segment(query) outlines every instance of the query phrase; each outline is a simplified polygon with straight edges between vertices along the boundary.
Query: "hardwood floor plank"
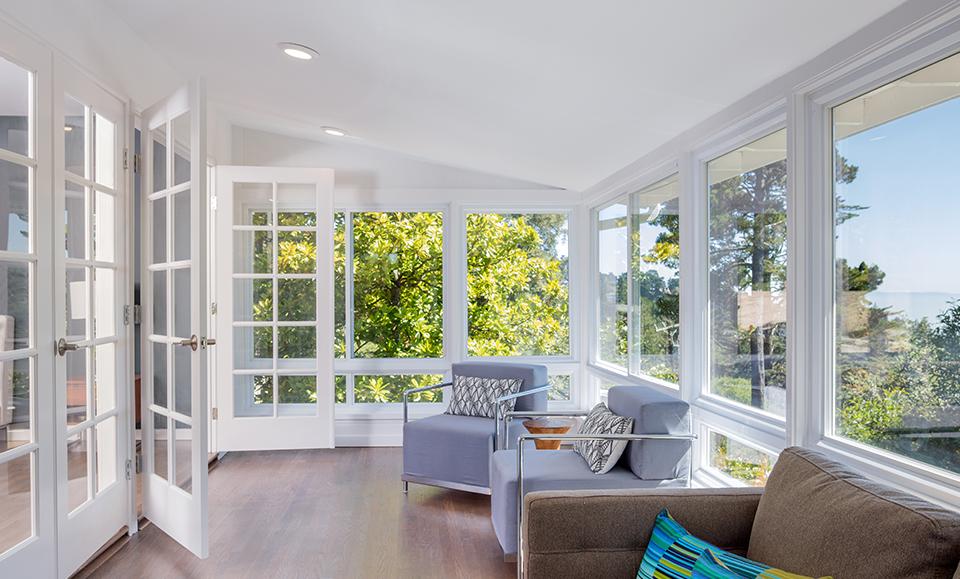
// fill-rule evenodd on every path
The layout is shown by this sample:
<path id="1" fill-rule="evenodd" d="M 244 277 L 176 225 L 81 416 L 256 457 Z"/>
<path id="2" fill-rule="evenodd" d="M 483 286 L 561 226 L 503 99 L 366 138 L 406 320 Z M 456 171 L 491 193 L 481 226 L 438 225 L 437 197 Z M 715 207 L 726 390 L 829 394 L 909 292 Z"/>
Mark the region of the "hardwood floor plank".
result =
<path id="1" fill-rule="evenodd" d="M 210 474 L 210 557 L 202 562 L 150 524 L 88 576 L 108 578 L 225 578 L 249 579 L 401 578 L 506 578 L 515 576 L 515 565 L 505 563 L 490 521 L 489 497 L 411 484 L 408 496 L 400 492 L 401 450 L 396 448 L 348 448 L 328 450 L 229 453 Z"/>

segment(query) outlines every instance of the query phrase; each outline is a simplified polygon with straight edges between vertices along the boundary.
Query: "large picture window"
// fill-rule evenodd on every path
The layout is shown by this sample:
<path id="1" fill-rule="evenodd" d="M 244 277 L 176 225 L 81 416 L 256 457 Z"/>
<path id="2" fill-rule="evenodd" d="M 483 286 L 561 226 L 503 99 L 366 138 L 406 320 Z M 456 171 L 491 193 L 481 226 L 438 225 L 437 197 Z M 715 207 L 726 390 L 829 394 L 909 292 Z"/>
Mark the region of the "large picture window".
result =
<path id="1" fill-rule="evenodd" d="M 568 213 L 552 213 L 506 214 L 500 213 L 467 213 L 466 218 L 467 283 L 467 351 L 469 356 L 564 356 L 570 354 Z"/>
<path id="2" fill-rule="evenodd" d="M 598 266 L 597 291 L 597 320 L 596 355 L 599 361 L 626 369 L 628 364 L 629 337 L 628 332 L 628 273 L 629 260 L 628 205 L 626 200 L 614 202 L 600 208 L 597 214 L 597 262 Z"/>
<path id="3" fill-rule="evenodd" d="M 958 54 L 833 108 L 833 120 L 836 242 L 835 309 L 835 431 L 841 436 L 960 473 L 960 282 L 956 251 L 960 244 L 960 111 L 960 58 Z"/>
<path id="4" fill-rule="evenodd" d="M 786 130 L 780 130 L 715 159 L 707 163 L 710 327 L 710 393 L 781 416 L 785 412 L 786 385 L 786 299 L 787 195 Z"/>

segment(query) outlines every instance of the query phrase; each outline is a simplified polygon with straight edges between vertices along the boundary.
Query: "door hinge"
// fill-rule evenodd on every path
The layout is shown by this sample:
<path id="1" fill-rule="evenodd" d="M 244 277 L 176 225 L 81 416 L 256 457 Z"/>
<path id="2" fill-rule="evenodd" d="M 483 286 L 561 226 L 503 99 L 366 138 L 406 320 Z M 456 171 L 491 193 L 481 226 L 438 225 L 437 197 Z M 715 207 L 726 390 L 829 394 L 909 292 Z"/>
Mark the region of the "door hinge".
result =
<path id="1" fill-rule="evenodd" d="M 218 197 L 214 195 L 210 197 L 210 208 L 212 211 L 216 211 L 218 206 Z"/>
<path id="2" fill-rule="evenodd" d="M 129 168 L 128 155 L 128 150 L 124 148 L 123 153 L 123 169 L 126 170 Z"/>
<path id="3" fill-rule="evenodd" d="M 210 314 L 216 316 L 218 311 L 218 307 L 217 302 L 212 302 L 210 308 Z"/>
<path id="4" fill-rule="evenodd" d="M 143 464 L 142 453 L 138 450 L 135 456 L 135 471 L 137 474 L 141 473 L 143 468 Z"/>
<path id="5" fill-rule="evenodd" d="M 124 305 L 123 310 L 123 325 L 130 325 L 131 321 L 132 313 L 132 309 L 130 305 Z"/>
<path id="6" fill-rule="evenodd" d="M 126 480 L 132 480 L 133 468 L 133 460 L 127 459 L 125 467 L 125 472 Z"/>
<path id="7" fill-rule="evenodd" d="M 136 325 L 140 325 L 142 320 L 142 306 L 138 304 L 133 306 L 133 323 Z"/>
<path id="8" fill-rule="evenodd" d="M 142 158 L 141 154 L 133 154 L 133 162 L 134 172 L 139 174 L 141 171 L 142 162 Z"/>
<path id="9" fill-rule="evenodd" d="M 212 407 L 211 412 L 212 420 L 217 420 L 218 418 L 218 408 L 216 407 Z"/>

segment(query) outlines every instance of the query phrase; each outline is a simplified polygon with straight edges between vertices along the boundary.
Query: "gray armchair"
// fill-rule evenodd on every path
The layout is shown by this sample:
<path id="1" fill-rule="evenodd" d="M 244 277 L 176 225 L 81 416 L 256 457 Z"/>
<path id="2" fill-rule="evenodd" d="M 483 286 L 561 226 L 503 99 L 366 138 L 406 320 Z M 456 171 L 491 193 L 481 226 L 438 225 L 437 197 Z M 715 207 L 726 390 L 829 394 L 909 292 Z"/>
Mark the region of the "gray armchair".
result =
<path id="1" fill-rule="evenodd" d="M 689 486 L 692 440 L 689 404 L 653 389 L 641 386 L 618 386 L 609 389 L 607 405 L 613 413 L 634 418 L 633 433 L 621 435 L 534 435 L 521 433 L 517 438 L 517 448 L 496 451 L 491 461 L 491 512 L 494 529 L 506 558 L 513 558 L 518 552 L 518 533 L 523 515 L 520 505 L 525 494 L 533 491 L 662 488 Z M 594 474 L 580 455 L 568 448 L 552 451 L 531 450 L 525 441 L 537 439 L 571 441 L 589 439 L 614 439 L 630 441 L 617 464 L 610 472 L 602 475 Z M 587 411 L 577 412 L 544 412 L 537 415 L 586 415 Z M 516 412 L 505 416 L 506 429 L 511 428 Z"/>
<path id="2" fill-rule="evenodd" d="M 527 432 L 518 422 L 511 423 L 509 432 L 501 430 L 503 422 L 500 417 L 495 419 L 441 414 L 409 422 L 408 403 L 410 394 L 452 385 L 445 383 L 405 391 L 404 396 L 403 454 L 403 472 L 401 478 L 405 493 L 410 482 L 490 495 L 490 459 L 495 449 Z M 541 365 L 491 362 L 453 363 L 451 375 L 487 378 L 520 378 L 523 382 L 518 394 L 501 397 L 498 402 L 515 397 L 515 412 L 544 412 L 547 406 L 548 380 L 546 367 Z"/>

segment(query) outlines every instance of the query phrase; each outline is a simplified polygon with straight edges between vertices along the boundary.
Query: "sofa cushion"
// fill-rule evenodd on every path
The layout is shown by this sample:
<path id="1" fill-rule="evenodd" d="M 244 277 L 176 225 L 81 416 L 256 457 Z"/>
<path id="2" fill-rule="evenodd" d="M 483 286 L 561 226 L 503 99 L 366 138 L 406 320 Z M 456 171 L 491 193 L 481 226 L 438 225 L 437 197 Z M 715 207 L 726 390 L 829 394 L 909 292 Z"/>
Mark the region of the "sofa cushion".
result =
<path id="1" fill-rule="evenodd" d="M 795 447 L 783 451 L 770 475 L 754 521 L 748 552 L 748 557 L 774 566 L 809 575 L 832 575 L 844 579 L 874 579 L 878 577 L 909 577 L 913 579 L 944 579 L 954 577 L 960 558 L 960 516 L 915 497 L 871 481 L 841 465 L 813 452 Z"/>
<path id="2" fill-rule="evenodd" d="M 655 488 L 685 485 L 682 481 L 646 481 L 639 479 L 628 469 L 622 466 L 616 466 L 606 474 L 599 476 L 590 471 L 583 459 L 574 450 L 524 450 L 524 492 L 551 490 L 582 490 Z M 492 519 L 496 534 L 505 554 L 516 554 L 517 538 L 517 452 L 513 450 L 502 450 L 494 453 L 490 466 L 491 506 Z"/>
<path id="3" fill-rule="evenodd" d="M 497 418 L 497 399 L 503 396 L 517 393 L 522 385 L 522 380 L 515 378 L 484 378 L 468 376 L 456 375 L 453 380 L 451 400 L 445 413 L 455 415 L 489 418 Z M 513 398 L 500 403 L 500 417 L 513 410 L 517 400 Z"/>
<path id="4" fill-rule="evenodd" d="M 609 389 L 607 404 L 611 411 L 619 415 L 634 418 L 633 434 L 688 434 L 692 432 L 688 403 L 677 398 L 645 386 L 616 386 Z M 688 477 L 692 442 L 683 440 L 645 440 L 629 442 L 622 459 L 637 477 L 644 479 L 670 479 Z"/>
<path id="5" fill-rule="evenodd" d="M 582 457 L 591 471 L 596 474 L 604 474 L 610 471 L 617 463 L 627 445 L 628 440 L 579 440 L 574 445 L 574 449 Z M 596 405 L 585 418 L 579 429 L 579 433 L 605 435 L 627 434 L 631 433 L 633 426 L 633 419 L 629 417 L 619 416 L 613 413 L 601 402 Z"/>

